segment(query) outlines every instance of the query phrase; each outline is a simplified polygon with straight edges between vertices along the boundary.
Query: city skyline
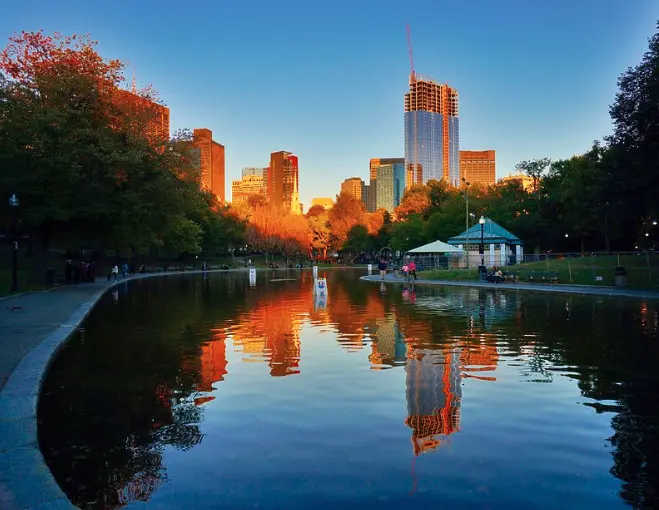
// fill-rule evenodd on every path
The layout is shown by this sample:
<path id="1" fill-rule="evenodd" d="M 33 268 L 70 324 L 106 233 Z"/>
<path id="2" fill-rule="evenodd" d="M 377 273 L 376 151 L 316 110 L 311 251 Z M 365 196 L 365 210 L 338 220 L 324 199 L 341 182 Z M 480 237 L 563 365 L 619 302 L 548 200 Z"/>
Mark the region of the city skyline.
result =
<path id="1" fill-rule="evenodd" d="M 166 4 L 119 5 L 113 10 L 80 2 L 58 5 L 37 1 L 29 12 L 16 4 L 8 5 L 0 25 L 0 35 L 5 40 L 19 30 L 92 34 L 103 56 L 130 61 L 127 77 L 134 71 L 139 85 L 152 84 L 171 113 L 171 129 L 207 127 L 226 148 L 226 185 L 239 178 L 242 167 L 267 164 L 267 155 L 283 146 L 301 158 L 300 200 L 307 209 L 312 197 L 336 194 L 343 180 L 354 175 L 368 180 L 367 160 L 379 154 L 404 156 L 401 97 L 407 89 L 409 70 L 405 25 L 411 25 L 417 72 L 458 89 L 460 96 L 460 150 L 496 149 L 497 179 L 514 172 L 515 162 L 536 157 L 570 157 L 611 132 L 607 108 L 613 101 L 619 75 L 641 58 L 659 15 L 659 4 L 646 0 L 630 4 L 616 0 L 579 4 L 559 2 L 524 10 L 513 0 L 495 6 L 479 0 L 465 6 L 424 3 L 412 14 L 401 2 L 383 5 L 368 1 L 356 8 L 341 0 L 331 12 L 297 1 L 281 2 L 275 7 L 265 2 L 212 5 L 203 20 L 180 20 Z M 284 13 L 298 29 L 294 36 L 268 28 L 272 15 Z M 373 41 L 362 29 L 365 22 L 385 28 L 390 37 Z M 434 14 L 453 20 L 440 31 L 433 27 Z M 338 148 L 342 151 L 342 165 L 339 170 L 329 155 Z M 198 66 L 201 60 L 212 55 L 222 64 L 218 66 Z M 295 77 L 296 87 L 289 87 L 293 68 L 305 69 Z M 265 118 L 277 118 L 277 128 L 273 130 Z M 370 79 L 383 69 L 388 79 Z M 565 37 L 550 37 L 558 26 Z M 345 35 L 336 37 L 337 23 Z M 310 21 L 322 15 L 321 25 Z"/>

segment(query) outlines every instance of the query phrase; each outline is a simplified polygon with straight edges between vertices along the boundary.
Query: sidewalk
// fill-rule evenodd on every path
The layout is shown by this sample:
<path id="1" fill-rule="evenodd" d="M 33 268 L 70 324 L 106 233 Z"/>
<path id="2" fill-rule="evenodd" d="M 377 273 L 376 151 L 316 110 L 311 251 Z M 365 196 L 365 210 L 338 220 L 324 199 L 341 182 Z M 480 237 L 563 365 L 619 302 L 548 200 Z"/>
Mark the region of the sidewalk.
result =
<path id="1" fill-rule="evenodd" d="M 647 299 L 659 299 L 659 292 L 650 290 L 621 289 L 614 287 L 579 285 L 553 284 L 513 283 L 501 283 L 497 284 L 477 281 L 460 281 L 438 280 L 429 280 L 419 279 L 415 283 L 421 285 L 447 286 L 481 288 L 492 290 L 518 290 L 536 292 L 562 293 L 588 295 L 611 296 L 616 296 Z M 384 278 L 384 283 L 392 283 L 405 284 L 406 282 L 401 278 L 389 274 Z M 361 280 L 379 283 L 383 282 L 379 275 L 371 274 L 373 275 L 362 276 Z"/>
<path id="2" fill-rule="evenodd" d="M 26 293 L 0 300 L 0 391 L 3 388 L 7 379 L 23 357 L 57 328 L 61 326 L 81 304 L 87 301 L 93 296 L 114 284 L 104 279 L 91 283 L 83 283 L 76 285 L 68 285 L 45 291 L 38 291 Z"/>

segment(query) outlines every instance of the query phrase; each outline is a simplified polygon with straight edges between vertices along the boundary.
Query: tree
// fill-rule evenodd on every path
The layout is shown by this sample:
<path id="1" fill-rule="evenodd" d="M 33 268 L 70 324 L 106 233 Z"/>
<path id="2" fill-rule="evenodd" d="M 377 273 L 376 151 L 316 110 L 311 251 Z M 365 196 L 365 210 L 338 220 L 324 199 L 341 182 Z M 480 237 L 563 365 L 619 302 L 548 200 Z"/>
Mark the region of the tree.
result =
<path id="1" fill-rule="evenodd" d="M 327 250 L 330 245 L 330 231 L 327 212 L 323 209 L 322 214 L 317 214 L 309 215 L 311 211 L 307 214 L 307 218 L 311 239 L 311 247 L 315 254 L 321 254 L 324 261 L 327 257 Z"/>
<path id="2" fill-rule="evenodd" d="M 348 233 L 352 227 L 358 224 L 364 224 L 365 210 L 364 205 L 362 201 L 349 194 L 341 193 L 337 197 L 336 202 L 328 214 L 333 247 L 338 250 L 342 250 L 348 236 Z"/>
<path id="3" fill-rule="evenodd" d="M 659 205 L 655 198 L 659 188 L 659 33 L 655 33 L 649 41 L 648 49 L 637 66 L 628 69 L 620 78 L 618 82 L 619 88 L 610 112 L 614 125 L 614 132 L 610 139 L 611 144 L 616 152 L 615 168 L 616 180 L 616 195 L 625 201 L 626 215 L 631 217 L 637 226 L 644 217 L 656 218 L 659 213 Z"/>
<path id="4" fill-rule="evenodd" d="M 366 227 L 358 224 L 352 227 L 349 232 L 347 240 L 345 244 L 344 249 L 354 254 L 358 254 L 370 251 L 373 247 L 373 242 Z"/>
<path id="5" fill-rule="evenodd" d="M 400 204 L 395 210 L 395 214 L 398 219 L 403 220 L 412 215 L 418 215 L 425 216 L 427 213 L 431 205 L 429 189 L 426 185 L 420 184 L 415 184 L 406 190 Z"/>
<path id="6" fill-rule="evenodd" d="M 547 158 L 540 158 L 542 159 L 537 159 L 519 162 L 516 167 L 519 172 L 525 173 L 533 179 L 533 189 L 536 193 L 539 188 L 539 184 L 541 179 L 551 164 L 551 160 Z"/>

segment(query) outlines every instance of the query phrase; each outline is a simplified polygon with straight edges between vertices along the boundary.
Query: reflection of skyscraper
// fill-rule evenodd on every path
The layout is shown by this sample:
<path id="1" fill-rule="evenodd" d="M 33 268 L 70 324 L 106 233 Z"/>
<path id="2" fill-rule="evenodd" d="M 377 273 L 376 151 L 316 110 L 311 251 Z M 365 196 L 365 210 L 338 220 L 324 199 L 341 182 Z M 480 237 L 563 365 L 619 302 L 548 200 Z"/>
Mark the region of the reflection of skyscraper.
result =
<path id="1" fill-rule="evenodd" d="M 447 436 L 459 430 L 460 423 L 461 381 L 459 356 L 455 351 L 444 354 L 441 350 L 419 349 L 412 349 L 406 367 L 406 392 L 408 415 L 405 423 L 413 429 L 412 440 L 415 455 L 434 449 L 442 442 L 437 436 Z"/>
<path id="2" fill-rule="evenodd" d="M 380 369 L 384 365 L 388 365 L 392 366 L 405 361 L 406 349 L 406 344 L 398 325 L 395 316 L 392 314 L 385 318 L 376 320 L 376 327 L 375 334 L 372 339 L 372 354 L 368 357 L 373 369 Z"/>

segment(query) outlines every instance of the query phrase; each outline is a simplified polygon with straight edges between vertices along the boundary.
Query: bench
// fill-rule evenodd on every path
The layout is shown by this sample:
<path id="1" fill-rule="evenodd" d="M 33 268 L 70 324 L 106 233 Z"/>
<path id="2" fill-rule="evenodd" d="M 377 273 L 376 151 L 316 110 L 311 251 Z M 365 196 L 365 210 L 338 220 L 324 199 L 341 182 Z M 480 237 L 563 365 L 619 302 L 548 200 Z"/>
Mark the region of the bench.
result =
<path id="1" fill-rule="evenodd" d="M 505 282 L 510 282 L 517 283 L 519 280 L 519 273 L 517 272 L 506 272 L 503 274 L 503 278 Z"/>
<path id="2" fill-rule="evenodd" d="M 532 271 L 527 279 L 531 282 L 536 282 L 536 281 L 545 283 L 546 282 L 551 283 L 557 283 L 560 275 L 558 272 L 545 271 L 547 272 L 537 271 Z"/>

